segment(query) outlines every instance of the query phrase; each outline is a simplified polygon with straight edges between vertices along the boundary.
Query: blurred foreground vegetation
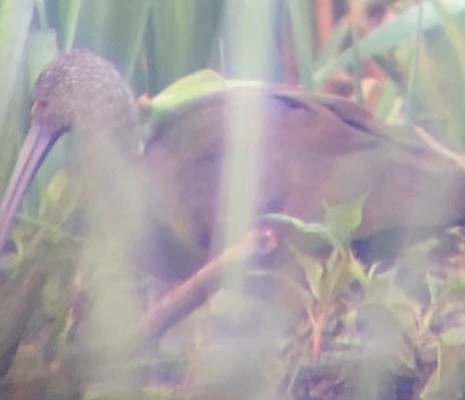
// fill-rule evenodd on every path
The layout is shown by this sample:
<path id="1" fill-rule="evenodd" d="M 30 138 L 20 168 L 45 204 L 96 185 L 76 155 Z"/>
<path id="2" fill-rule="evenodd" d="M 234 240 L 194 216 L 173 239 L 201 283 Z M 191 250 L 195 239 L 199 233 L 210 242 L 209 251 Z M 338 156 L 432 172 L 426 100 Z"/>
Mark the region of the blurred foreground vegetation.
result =
<path id="1" fill-rule="evenodd" d="M 87 47 L 113 61 L 126 77 L 140 98 L 141 114 L 149 120 L 147 102 L 174 81 L 200 69 L 211 68 L 228 78 L 303 85 L 313 91 L 330 92 L 355 99 L 389 124 L 419 124 L 460 156 L 465 147 L 463 99 L 465 84 L 465 2 L 458 0 L 405 1 L 203 0 L 0 0 L 0 194 L 4 190 L 29 123 L 30 91 L 37 73 L 62 50 Z M 143 357 L 127 367 L 137 370 L 141 385 L 138 398 L 157 399 L 349 399 L 460 399 L 465 397 L 463 378 L 465 363 L 465 244 L 463 227 L 451 227 L 433 233 L 409 247 L 400 257 L 369 262 L 358 260 L 350 246 L 350 234 L 360 222 L 360 206 L 354 203 L 341 210 L 328 209 L 327 225 L 317 226 L 283 216 L 269 216 L 267 223 L 293 231 L 292 239 L 272 254 L 284 265 L 291 265 L 306 279 L 303 287 L 279 270 L 273 278 L 282 289 L 276 301 L 276 316 L 297 320 L 286 329 L 279 345 L 262 336 L 254 337 L 246 323 L 231 337 L 224 333 L 230 327 L 221 315 L 242 300 L 221 291 L 208 304 L 174 329 L 164 343 L 149 342 Z M 83 230 L 76 215 L 79 190 L 70 172 L 73 166 L 69 140 L 63 140 L 46 162 L 21 211 L 17 227 L 1 261 L 0 356 L 0 398 L 25 399 L 106 399 L 99 387 L 87 386 L 78 365 L 88 355 L 76 354 L 74 336 L 85 308 L 80 295 L 81 287 L 78 264 Z M 249 299 L 244 312 L 253 328 L 254 320 L 273 325 L 273 315 L 257 317 L 254 300 Z M 316 240 L 325 242 L 331 251 L 322 260 L 305 251 Z M 237 52 L 246 55 L 246 63 L 235 63 Z M 243 348 L 245 360 L 229 349 Z M 209 357 L 218 347 L 222 356 Z M 267 54 L 267 59 L 256 59 L 256 54 Z M 254 271 L 258 282 L 262 272 Z M 17 351 L 13 342 L 21 341 Z"/>

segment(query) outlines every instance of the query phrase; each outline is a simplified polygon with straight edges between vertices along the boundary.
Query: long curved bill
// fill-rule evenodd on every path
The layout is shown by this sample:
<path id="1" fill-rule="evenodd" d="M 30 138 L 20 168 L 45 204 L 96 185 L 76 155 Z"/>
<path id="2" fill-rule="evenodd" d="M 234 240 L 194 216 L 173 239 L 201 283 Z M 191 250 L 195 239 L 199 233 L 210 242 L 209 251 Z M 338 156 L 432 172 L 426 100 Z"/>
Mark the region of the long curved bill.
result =
<path id="1" fill-rule="evenodd" d="M 41 165 L 44 159 L 55 142 L 57 138 L 49 129 L 33 124 L 28 133 L 19 154 L 19 156 L 0 206 L 0 255 L 4 247 L 9 235 L 15 214 L 26 191 L 32 179 Z"/>

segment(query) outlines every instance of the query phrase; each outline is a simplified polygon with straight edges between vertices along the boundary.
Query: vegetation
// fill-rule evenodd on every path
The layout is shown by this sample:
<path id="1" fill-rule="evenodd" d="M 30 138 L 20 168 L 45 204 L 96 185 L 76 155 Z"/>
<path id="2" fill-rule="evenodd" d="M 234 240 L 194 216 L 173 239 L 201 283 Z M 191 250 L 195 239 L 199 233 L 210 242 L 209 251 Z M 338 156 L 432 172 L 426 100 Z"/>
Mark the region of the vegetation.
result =
<path id="1" fill-rule="evenodd" d="M 105 399 L 116 398 L 181 399 L 408 399 L 465 399 L 463 379 L 465 360 L 465 298 L 463 226 L 443 227 L 416 235 L 402 251 L 374 258 L 361 256 L 360 245 L 353 234 L 363 221 L 363 198 L 354 203 L 327 207 L 326 221 L 321 225 L 280 214 L 264 215 L 246 238 L 206 264 L 207 280 L 182 289 L 170 287 L 161 301 L 155 278 L 139 271 L 140 310 L 126 321 L 128 332 L 120 333 L 109 324 L 129 313 L 124 304 L 131 296 L 123 292 L 113 308 L 102 310 L 103 318 L 92 343 L 81 343 L 90 329 L 85 318 L 94 301 L 82 253 L 92 247 L 84 233 L 79 180 L 75 175 L 72 138 L 59 142 L 33 183 L 1 260 L 0 315 L 0 397 L 16 399 Z M 221 0 L 0 0 L 0 194 L 5 189 L 29 122 L 31 87 L 40 70 L 62 50 L 87 47 L 113 61 L 136 91 L 148 138 L 159 121 L 193 99 L 243 79 L 303 86 L 314 92 L 329 92 L 351 98 L 391 125 L 411 127 L 418 124 L 438 141 L 429 144 L 463 170 L 465 116 L 462 99 L 465 82 L 465 4 L 458 0 L 403 1 Z M 246 295 L 227 287 L 217 290 L 218 275 L 232 273 L 242 265 L 249 265 Z M 198 303 L 199 288 L 208 292 L 207 305 L 185 312 L 185 303 Z M 378 240 L 384 247 L 397 233 L 390 232 Z"/>

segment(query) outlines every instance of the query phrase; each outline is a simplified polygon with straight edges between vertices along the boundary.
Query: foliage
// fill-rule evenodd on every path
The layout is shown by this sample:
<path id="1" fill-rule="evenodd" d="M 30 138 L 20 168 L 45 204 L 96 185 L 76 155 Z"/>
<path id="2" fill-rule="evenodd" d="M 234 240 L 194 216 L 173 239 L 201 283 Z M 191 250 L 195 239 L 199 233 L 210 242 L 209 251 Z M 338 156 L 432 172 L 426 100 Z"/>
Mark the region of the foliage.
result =
<path id="1" fill-rule="evenodd" d="M 259 69 L 253 55 L 265 53 L 254 40 L 254 28 L 239 45 L 236 36 L 242 38 L 233 22 L 242 15 L 226 0 L 62 0 L 0 0 L 0 178 L 0 191 L 5 187 L 24 133 L 27 129 L 31 87 L 38 72 L 63 49 L 87 47 L 113 60 L 135 89 L 150 126 L 192 99 L 234 85 L 236 79 L 250 76 L 265 82 L 300 84 L 314 90 L 327 90 L 351 96 L 388 123 L 419 123 L 454 151 L 465 149 L 463 101 L 465 82 L 464 2 L 450 0 L 418 1 L 255 1 L 269 11 L 262 34 L 267 45 L 266 67 Z M 398 259 L 362 260 L 351 245 L 352 235 L 362 220 L 364 198 L 354 203 L 328 206 L 325 224 L 309 223 L 284 214 L 263 216 L 263 223 L 290 232 L 271 257 L 259 255 L 257 264 L 267 268 L 252 269 L 251 276 L 278 284 L 274 315 L 263 315 L 262 300 L 253 298 L 243 304 L 236 292 L 225 298 L 214 296 L 208 305 L 183 322 L 164 346 L 150 343 L 134 370 L 140 371 L 143 389 L 136 398 L 159 399 L 217 398 L 252 398 L 250 393 L 260 393 L 262 398 L 337 399 L 348 394 L 354 398 L 447 399 L 463 398 L 464 338 L 464 230 L 455 227 L 412 245 Z M 10 282 L 33 263 L 44 267 L 48 277 L 38 309 L 32 316 L 10 372 L 3 380 L 4 390 L 17 390 L 11 398 L 68 398 L 77 393 L 88 399 L 111 398 L 97 387 L 78 387 L 70 360 L 76 360 L 74 339 L 86 305 L 81 296 L 85 279 L 79 272 L 80 249 L 83 241 L 79 209 L 80 190 L 66 140 L 48 158 L 21 211 L 9 253 L 1 261 L 5 277 L 0 296 L 11 296 Z M 265 329 L 272 330 L 278 320 L 286 328 L 278 344 L 270 340 Z M 234 55 L 242 43 L 247 43 L 246 61 L 234 66 Z M 254 20 L 256 10 L 243 0 L 245 15 Z M 231 343 L 244 350 L 245 359 L 227 350 Z M 238 308 L 248 311 L 235 324 L 230 322 Z M 263 326 L 254 337 L 248 329 L 259 321 Z M 0 325 L 7 319 L 0 309 Z"/>

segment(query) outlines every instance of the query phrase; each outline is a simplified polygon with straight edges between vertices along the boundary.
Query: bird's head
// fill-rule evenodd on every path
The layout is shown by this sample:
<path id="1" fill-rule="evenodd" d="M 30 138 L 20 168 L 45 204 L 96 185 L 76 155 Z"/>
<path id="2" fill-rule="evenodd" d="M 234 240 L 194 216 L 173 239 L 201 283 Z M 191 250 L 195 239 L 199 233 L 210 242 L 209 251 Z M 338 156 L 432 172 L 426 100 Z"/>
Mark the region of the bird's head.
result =
<path id="1" fill-rule="evenodd" d="M 34 85 L 33 92 L 32 125 L 38 125 L 51 136 L 57 137 L 67 131 L 74 130 L 80 131 L 86 134 L 97 134 L 101 131 L 112 131 L 114 136 L 120 130 L 125 137 L 130 136 L 129 132 L 137 135 L 138 124 L 137 111 L 132 91 L 112 64 L 104 59 L 86 50 L 74 50 L 59 57 L 45 69 L 41 72 Z"/>
<path id="2" fill-rule="evenodd" d="M 17 162 L 0 206 L 0 252 L 3 247 L 10 230 L 12 220 L 27 187 L 55 142 L 64 132 L 74 131 L 78 141 L 85 144 L 86 149 L 90 149 L 93 145 L 100 150 L 99 144 L 112 142 L 114 146 L 127 156 L 137 154 L 140 138 L 139 131 L 140 127 L 134 97 L 128 85 L 113 65 L 102 58 L 86 50 L 75 50 L 60 56 L 42 71 L 34 85 L 30 128 L 20 152 Z"/>

